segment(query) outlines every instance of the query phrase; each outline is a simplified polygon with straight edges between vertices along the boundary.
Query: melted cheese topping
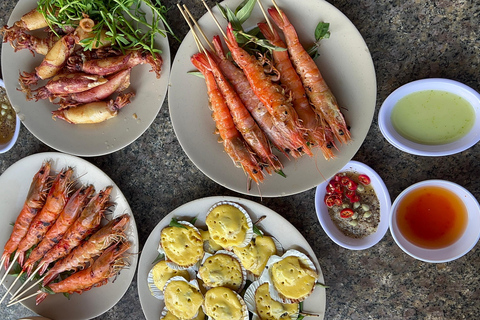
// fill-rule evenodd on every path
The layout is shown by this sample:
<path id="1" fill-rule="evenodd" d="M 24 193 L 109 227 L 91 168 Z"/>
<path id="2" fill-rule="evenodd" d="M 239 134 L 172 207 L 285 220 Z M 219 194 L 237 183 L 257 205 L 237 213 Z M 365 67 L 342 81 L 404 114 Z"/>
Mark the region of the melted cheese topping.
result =
<path id="1" fill-rule="evenodd" d="M 308 267 L 298 256 L 289 256 L 273 264 L 270 271 L 273 284 L 280 294 L 281 294 L 285 297 L 292 299 L 300 299 L 309 295 L 314 288 L 317 277 L 316 272 Z"/>
<path id="2" fill-rule="evenodd" d="M 193 265 L 203 257 L 204 253 L 202 236 L 197 230 L 189 226 L 184 226 L 187 228 L 175 227 L 165 227 L 161 232 L 161 245 L 168 259 L 181 266 L 187 267 Z"/>
<path id="3" fill-rule="evenodd" d="M 290 319 L 292 315 L 296 315 L 299 310 L 299 305 L 295 303 L 296 304 L 284 304 L 276 301 L 272 299 L 269 292 L 269 287 L 267 282 L 258 287 L 255 293 L 255 300 L 257 315 L 263 320 L 273 320 Z"/>
<path id="4" fill-rule="evenodd" d="M 242 304 L 239 300 L 236 294 L 230 289 L 223 287 L 217 287 L 211 289 L 207 291 L 205 295 L 204 310 L 206 315 L 216 320 L 221 320 L 225 319 L 234 320 L 242 320 L 244 316 L 242 308 Z"/>
<path id="5" fill-rule="evenodd" d="M 175 276 L 181 276 L 187 280 L 191 280 L 189 274 L 186 270 L 177 270 L 170 268 L 165 260 L 162 260 L 155 265 L 152 270 L 153 278 L 154 283 L 157 288 L 163 291 L 165 285 L 167 281 L 171 278 Z"/>
<path id="6" fill-rule="evenodd" d="M 223 247 L 217 244 L 212 240 L 210 236 L 210 233 L 207 229 L 207 231 L 199 229 L 200 232 L 202 236 L 203 241 L 206 242 L 209 248 L 210 250 L 211 248 L 211 252 L 219 251 L 219 250 L 223 249 Z"/>
<path id="7" fill-rule="evenodd" d="M 233 249 L 234 253 L 238 256 L 241 262 L 245 269 L 253 273 L 254 275 L 259 276 L 263 271 L 268 260 L 271 255 L 276 254 L 276 247 L 274 242 L 272 238 L 268 236 L 264 236 L 262 237 L 257 237 L 253 240 L 246 246 L 241 248 L 239 247 L 234 247 Z"/>
<path id="8" fill-rule="evenodd" d="M 164 315 L 166 316 L 161 317 L 160 320 L 177 320 L 181 319 L 177 317 L 169 311 Z M 195 318 L 191 319 L 192 320 L 203 320 L 205 319 L 205 315 L 201 307 L 200 309 L 199 307 L 198 314 Z"/>
<path id="9" fill-rule="evenodd" d="M 172 314 L 181 319 L 191 319 L 196 316 L 199 309 L 203 302 L 203 296 L 195 287 L 184 281 L 170 281 L 166 286 L 164 292 L 165 306 Z"/>
<path id="10" fill-rule="evenodd" d="M 222 286 L 227 287 L 233 290 L 237 290 L 241 287 L 243 280 L 243 276 L 241 266 L 238 260 L 227 254 L 219 253 L 207 258 L 199 269 L 198 273 L 206 286 L 213 287 L 217 287 Z"/>
<path id="11" fill-rule="evenodd" d="M 206 224 L 208 227 L 210 235 L 214 242 L 223 247 L 239 246 L 243 243 L 247 235 L 248 226 L 247 219 L 242 211 L 232 205 L 224 204 L 216 207 L 209 213 L 206 219 Z"/>

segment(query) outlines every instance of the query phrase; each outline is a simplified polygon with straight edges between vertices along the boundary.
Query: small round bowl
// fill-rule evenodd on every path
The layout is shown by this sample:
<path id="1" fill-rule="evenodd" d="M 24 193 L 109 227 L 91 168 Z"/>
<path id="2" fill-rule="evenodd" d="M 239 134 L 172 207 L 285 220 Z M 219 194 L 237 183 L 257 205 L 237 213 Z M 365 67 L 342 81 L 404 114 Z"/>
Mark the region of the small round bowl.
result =
<path id="1" fill-rule="evenodd" d="M 20 130 L 21 122 L 18 116 L 16 116 L 16 124 L 14 134 L 12 137 L 12 139 L 6 143 L 2 144 L 0 144 L 0 154 L 8 151 L 13 147 L 17 140 Z M 0 86 L 4 88 L 6 88 L 2 79 L 0 79 Z"/>
<path id="2" fill-rule="evenodd" d="M 455 183 L 443 180 L 426 180 L 412 185 L 403 191 L 395 200 L 391 208 L 390 225 L 390 231 L 397 245 L 406 253 L 414 258 L 425 262 L 436 263 L 442 263 L 452 261 L 459 258 L 469 252 L 476 244 L 480 237 L 480 208 L 479 204 L 473 195 L 467 190 L 461 186 Z M 414 245 L 405 238 L 400 231 L 397 224 L 397 208 L 404 197 L 411 192 L 426 186 L 437 186 L 451 191 L 457 195 L 463 202 L 466 208 L 468 217 L 465 230 L 462 236 L 454 243 L 446 247 L 438 249 L 427 249 Z"/>
<path id="3" fill-rule="evenodd" d="M 354 250 L 363 250 L 371 247 L 378 243 L 384 236 L 388 229 L 391 204 L 390 196 L 387 188 L 381 177 L 370 167 L 360 162 L 351 160 L 338 172 L 353 171 L 370 176 L 372 187 L 374 188 L 380 204 L 380 221 L 376 232 L 363 238 L 352 238 L 345 235 L 339 230 L 330 217 L 327 206 L 324 202 L 324 198 L 326 193 L 326 187 L 330 180 L 329 179 L 316 187 L 315 204 L 317 216 L 322 227 L 329 237 L 338 245 L 347 249 Z"/>
<path id="4" fill-rule="evenodd" d="M 436 78 L 424 79 L 411 82 L 404 85 L 392 92 L 383 103 L 379 112 L 378 121 L 380 130 L 387 141 L 398 149 L 411 154 L 423 156 L 444 156 L 453 154 L 464 151 L 477 143 L 480 139 L 480 94 L 471 88 L 459 82 L 453 80 Z M 394 107 L 400 99 L 412 93 L 426 90 L 437 90 L 449 92 L 457 95 L 468 101 L 473 107 L 475 114 L 475 122 L 471 130 L 463 137 L 453 142 L 439 145 L 429 145 L 413 142 L 403 137 L 396 131 L 391 122 L 391 114 Z"/>

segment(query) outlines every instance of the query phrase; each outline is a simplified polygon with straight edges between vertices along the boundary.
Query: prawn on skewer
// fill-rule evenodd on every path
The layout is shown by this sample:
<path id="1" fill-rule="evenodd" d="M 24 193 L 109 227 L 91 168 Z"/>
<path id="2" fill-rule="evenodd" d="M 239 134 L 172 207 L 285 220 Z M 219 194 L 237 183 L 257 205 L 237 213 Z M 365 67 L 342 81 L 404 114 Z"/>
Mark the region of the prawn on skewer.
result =
<path id="1" fill-rule="evenodd" d="M 57 175 L 47 196 L 45 204 L 41 210 L 33 219 L 29 229 L 26 235 L 20 242 L 15 255 L 18 257 L 18 263 L 23 266 L 26 251 L 35 245 L 38 244 L 59 216 L 68 200 L 69 193 L 69 189 L 72 183 L 71 179 L 73 174 L 73 168 L 68 168 L 63 170 Z"/>
<path id="2" fill-rule="evenodd" d="M 112 204 L 109 201 L 111 192 L 113 188 L 109 186 L 91 198 L 89 202 L 75 222 L 69 227 L 60 241 L 50 250 L 46 254 L 43 259 L 39 262 L 38 267 L 40 269 L 39 274 L 42 275 L 46 270 L 50 263 L 66 256 L 88 236 L 92 234 L 99 225 L 106 209 Z"/>
<path id="3" fill-rule="evenodd" d="M 219 90 L 212 72 L 205 68 L 196 58 L 205 54 L 197 53 L 191 57 L 191 61 L 198 70 L 204 75 L 211 107 L 212 111 L 212 116 L 216 124 L 217 129 L 223 143 L 225 151 L 233 161 L 235 165 L 243 168 L 250 178 L 258 184 L 264 180 L 264 176 L 261 168 L 248 146 L 236 128 L 229 110 L 222 95 Z"/>
<path id="4" fill-rule="evenodd" d="M 270 145 L 263 132 L 252 117 L 244 105 L 237 93 L 228 82 L 213 59 L 213 57 L 208 51 L 203 55 L 196 56 L 196 61 L 202 64 L 204 68 L 209 69 L 213 74 L 221 94 L 222 94 L 229 109 L 236 127 L 240 132 L 247 143 L 261 160 L 263 162 L 267 165 L 266 169 L 269 173 L 269 165 L 275 171 L 281 170 L 283 166 L 278 159 L 272 152 Z"/>
<path id="5" fill-rule="evenodd" d="M 249 54 L 239 46 L 233 33 L 233 29 L 230 22 L 227 27 L 227 37 L 225 41 L 235 61 L 244 72 L 254 92 L 266 107 L 269 112 L 272 116 L 277 126 L 285 135 L 289 137 L 296 147 L 296 151 L 302 151 L 311 156 L 313 155 L 308 146 L 306 141 L 303 136 L 302 128 L 299 122 L 298 116 L 295 111 L 290 102 L 283 93 L 283 89 L 278 85 L 272 82 L 270 78 L 265 73 L 263 67 L 257 59 Z"/>
<path id="6" fill-rule="evenodd" d="M 254 93 L 243 71 L 226 58 L 224 50 L 219 36 L 214 36 L 212 41 L 217 55 L 212 55 L 222 72 L 232 85 L 247 109 L 260 127 L 275 147 L 279 150 L 288 158 L 288 154 L 296 158 L 300 157 L 301 153 L 295 150 L 294 145 L 289 141 L 288 137 L 284 137 L 281 131 L 276 128 L 272 117 L 268 112 L 266 108 Z"/>
<path id="7" fill-rule="evenodd" d="M 9 239 L 5 245 L 0 264 L 4 264 L 5 268 L 9 267 L 10 259 L 10 255 L 17 249 L 18 245 L 27 233 L 33 219 L 43 206 L 45 202 L 46 195 L 48 190 L 48 183 L 51 166 L 50 162 L 44 162 L 39 170 L 34 176 L 22 209 L 19 214 L 16 220 L 11 234 Z"/>
<path id="8" fill-rule="evenodd" d="M 89 239 L 84 241 L 81 245 L 72 250 L 69 255 L 58 261 L 55 264 L 45 275 L 43 281 L 43 285 L 47 285 L 61 273 L 70 270 L 76 270 L 79 268 L 83 268 L 87 263 L 100 254 L 113 243 L 126 240 L 127 236 L 124 232 L 128 225 L 130 219 L 129 215 L 125 214 L 112 220 L 99 230 L 92 235 Z"/>
<path id="9" fill-rule="evenodd" d="M 127 242 L 123 243 L 118 243 L 114 244 L 105 250 L 99 258 L 88 268 L 77 272 L 63 280 L 56 283 L 52 283 L 49 287 L 54 293 L 72 293 L 76 292 L 81 294 L 82 292 L 87 291 L 94 287 L 102 286 L 108 282 L 108 278 L 115 276 L 127 263 L 124 254 L 130 247 L 130 243 Z M 39 292 L 36 301 L 37 305 L 43 301 L 47 296 L 48 294 L 43 292 Z"/>
<path id="10" fill-rule="evenodd" d="M 36 261 L 40 260 L 55 244 L 59 242 L 70 225 L 77 219 L 88 199 L 94 193 L 94 188 L 91 184 L 90 186 L 83 188 L 77 190 L 68 201 L 55 223 L 47 232 L 45 236 L 35 249 L 30 254 L 23 266 L 23 270 L 26 270 L 28 275 L 30 275 Z"/>
<path id="11" fill-rule="evenodd" d="M 351 140 L 351 135 L 349 131 L 343 115 L 338 106 L 336 99 L 323 78 L 316 64 L 301 44 L 295 29 L 293 25 L 288 20 L 284 12 L 277 8 L 269 8 L 268 12 L 277 26 L 283 31 L 292 62 L 301 78 L 307 94 L 316 112 L 320 114 L 327 122 L 336 138 L 342 143 L 349 143 Z"/>
<path id="12" fill-rule="evenodd" d="M 307 139 L 315 145 L 318 145 L 321 149 L 326 160 L 336 157 L 331 150 L 334 145 L 333 141 L 333 137 L 330 132 L 323 119 L 315 113 L 311 106 L 301 80 L 293 66 L 287 51 L 272 50 L 272 54 L 275 66 L 280 74 L 280 81 L 287 91 L 292 97 L 292 103 L 301 121 L 301 123 L 306 130 Z M 275 29 L 271 29 L 266 23 L 257 23 L 258 27 L 267 40 L 276 47 L 285 48 L 287 47 Z"/>

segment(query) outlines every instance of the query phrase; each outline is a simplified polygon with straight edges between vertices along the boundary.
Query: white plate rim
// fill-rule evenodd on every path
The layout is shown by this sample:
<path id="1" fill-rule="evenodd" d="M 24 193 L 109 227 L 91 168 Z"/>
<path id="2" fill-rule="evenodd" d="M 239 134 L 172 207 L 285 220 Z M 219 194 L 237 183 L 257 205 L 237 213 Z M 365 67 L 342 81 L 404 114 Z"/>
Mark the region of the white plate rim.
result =
<path id="1" fill-rule="evenodd" d="M 331 37 L 323 42 L 320 48 L 321 58 L 316 60 L 322 73 L 341 105 L 348 110 L 344 110 L 345 116 L 352 126 L 353 142 L 345 146 L 339 146 L 340 152 L 337 159 L 329 161 L 324 160 L 323 155 L 317 149 L 314 159 L 305 156 L 297 160 L 286 161 L 283 156 L 279 155 L 285 166 L 286 179 L 278 175 L 268 176 L 258 189 L 254 185 L 249 191 L 246 187 L 246 178 L 241 169 L 235 168 L 213 134 L 215 126 L 210 116 L 204 81 L 186 73 L 195 70 L 189 59 L 191 55 L 198 51 L 190 31 L 183 40 L 173 62 L 168 96 L 170 115 L 175 133 L 183 150 L 200 171 L 221 185 L 237 192 L 251 196 L 274 197 L 296 194 L 315 187 L 322 181 L 332 175 L 352 159 L 365 139 L 372 121 L 376 103 L 376 77 L 373 62 L 367 46 L 360 33 L 348 18 L 331 4 L 322 0 L 304 0 L 304 6 L 297 6 L 293 1 L 281 0 L 276 2 L 288 13 L 289 18 L 299 31 L 301 38 L 307 38 L 313 43 L 313 32 L 317 23 L 322 20 L 330 22 Z M 219 33 L 209 14 L 205 14 L 198 22 L 207 35 L 212 36 Z M 262 20 L 260 10 L 256 6 L 250 19 L 245 22 L 245 29 Z M 229 6 L 233 10 L 241 2 L 237 0 L 227 0 L 220 4 Z M 220 23 L 226 25 L 216 5 L 212 9 Z M 303 17 L 315 16 L 315 22 Z M 189 88 L 189 95 L 184 94 L 185 86 Z M 362 90 L 357 90 L 358 83 L 362 84 Z M 348 90 L 349 95 L 345 95 L 343 90 Z"/>
<path id="2" fill-rule="evenodd" d="M 31 53 L 25 49 L 15 53 L 9 43 L 2 43 L 2 72 L 8 96 L 18 115 L 23 124 L 34 136 L 47 145 L 58 151 L 74 155 L 86 157 L 99 156 L 109 154 L 128 146 L 141 136 L 150 126 L 156 118 L 162 106 L 167 94 L 171 60 L 169 43 L 168 38 L 158 35 L 155 40 L 158 48 L 162 50 L 162 55 L 163 62 L 160 80 L 156 78 L 149 65 L 139 65 L 133 68 L 131 74 L 131 85 L 125 92 L 135 91 L 136 95 L 130 104 L 124 107 L 115 118 L 99 124 L 73 125 L 61 120 L 54 121 L 51 117 L 50 111 L 57 109 L 54 105 L 45 100 L 33 101 L 27 101 L 24 94 L 17 90 L 19 72 L 32 72 L 44 57 L 37 54 L 33 59 Z M 32 0 L 19 0 L 9 18 L 8 25 L 10 26 L 23 15 L 35 7 L 36 2 Z"/>
<path id="3" fill-rule="evenodd" d="M 145 316 L 147 320 L 157 320 L 160 315 L 163 308 L 163 302 L 153 297 L 150 292 L 147 283 L 147 276 L 150 269 L 153 265 L 152 263 L 158 255 L 157 249 L 160 239 L 160 232 L 162 228 L 168 225 L 172 217 L 188 218 L 199 217 L 195 226 L 205 226 L 204 222 L 204 218 L 207 211 L 213 204 L 222 201 L 230 201 L 235 202 L 243 206 L 255 222 L 261 215 L 267 215 L 266 219 L 262 221 L 259 227 L 267 233 L 274 236 L 283 244 L 287 242 L 287 238 L 289 242 L 295 242 L 290 246 L 284 246 L 285 250 L 292 248 L 299 250 L 308 254 L 314 263 L 319 273 L 319 277 L 318 281 L 324 283 L 324 277 L 317 258 L 308 242 L 290 222 L 274 211 L 264 206 L 253 201 L 241 198 L 228 196 L 210 196 L 212 197 L 201 198 L 184 204 L 178 207 L 165 216 L 155 227 L 150 234 L 145 244 L 140 258 L 137 275 L 137 283 L 140 302 Z M 321 287 L 317 287 L 314 292 L 304 303 L 304 310 L 307 312 L 319 313 L 319 317 L 306 317 L 305 319 L 315 319 L 322 320 L 325 314 L 326 299 L 325 288 Z M 266 226 L 268 222 L 274 220 L 270 227 Z M 273 225 L 278 226 L 277 231 Z M 288 229 L 288 233 L 284 231 Z"/>
<path id="4" fill-rule="evenodd" d="M 66 166 L 72 166 L 75 171 L 75 175 L 80 183 L 90 183 L 94 185 L 97 192 L 109 185 L 113 186 L 111 196 L 116 205 L 109 217 L 115 217 L 126 213 L 130 215 L 130 225 L 127 231 L 128 238 L 132 243 L 129 259 L 130 265 L 121 271 L 113 283 L 111 278 L 107 285 L 101 286 L 80 294 L 72 294 L 69 300 L 61 294 L 49 296 L 39 305 L 35 306 L 35 298 L 20 302 L 27 308 L 40 315 L 53 319 L 68 318 L 72 320 L 80 320 L 89 319 L 100 315 L 112 308 L 123 296 L 129 287 L 134 277 L 138 261 L 139 239 L 135 220 L 129 204 L 119 188 L 102 170 L 85 160 L 75 156 L 54 152 L 46 152 L 31 155 L 19 160 L 4 171 L 0 177 L 0 185 L 8 184 L 8 188 L 2 188 L 0 195 L 3 211 L 2 217 L 5 222 L 14 222 L 24 203 L 32 178 L 45 160 L 52 160 L 52 170 L 56 171 Z M 5 244 L 11 233 L 11 227 L 10 223 L 5 223 L 0 226 L 0 243 Z M 4 284 L 6 288 L 10 287 L 13 277 L 7 277 Z M 28 177 L 28 179 L 18 180 L 23 177 Z M 16 283 L 15 288 L 20 287 Z"/>
<path id="5" fill-rule="evenodd" d="M 326 192 L 327 181 L 317 186 L 315 196 L 315 204 L 317 217 L 323 229 L 332 241 L 338 245 L 347 249 L 354 250 L 362 250 L 367 249 L 377 244 L 385 235 L 389 227 L 391 204 L 391 198 L 387 188 L 383 180 L 376 171 L 367 165 L 358 161 L 352 160 L 343 167 L 339 172 L 347 171 L 348 170 L 366 174 L 371 178 L 371 183 L 375 190 L 382 190 L 382 194 L 376 193 L 380 203 L 380 212 L 381 219 L 377 231 L 373 234 L 361 239 L 353 239 L 343 234 L 334 224 L 329 216 L 327 207 L 324 203 L 324 199 Z"/>
<path id="6" fill-rule="evenodd" d="M 458 81 L 444 78 L 427 78 L 413 81 L 405 84 L 396 89 L 384 100 L 379 111 L 378 118 L 379 129 L 386 140 L 391 144 L 400 150 L 414 155 L 435 157 L 433 156 L 446 156 L 462 152 L 468 149 L 480 141 L 480 134 L 477 129 L 480 125 L 480 94 L 472 88 Z M 471 104 L 475 111 L 476 115 L 476 120 L 470 132 L 459 140 L 447 144 L 439 145 L 425 145 L 408 140 L 396 132 L 390 120 L 391 113 L 396 103 L 408 94 L 424 90 L 440 90 L 450 92 L 458 95 L 466 99 Z"/>

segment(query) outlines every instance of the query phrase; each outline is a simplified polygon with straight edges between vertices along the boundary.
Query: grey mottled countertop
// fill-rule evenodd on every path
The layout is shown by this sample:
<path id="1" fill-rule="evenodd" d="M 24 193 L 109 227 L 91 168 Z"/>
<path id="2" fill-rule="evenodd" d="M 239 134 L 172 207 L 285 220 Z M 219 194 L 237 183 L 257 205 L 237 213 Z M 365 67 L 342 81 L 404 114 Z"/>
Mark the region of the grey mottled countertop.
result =
<path id="1" fill-rule="evenodd" d="M 439 77 L 457 80 L 480 91 L 480 72 L 480 2 L 464 0 L 407 0 L 403 1 L 343 0 L 329 0 L 332 4 L 344 13 L 360 31 L 370 50 L 376 71 L 378 93 L 374 119 L 366 139 L 354 158 L 372 167 L 381 175 L 389 189 L 392 200 L 405 188 L 418 181 L 435 178 L 448 180 L 461 184 L 480 199 L 480 144 L 464 152 L 443 158 L 427 158 L 403 153 L 387 143 L 380 132 L 376 118 L 382 101 L 396 88 L 408 82 L 422 78 Z M 307 239 L 318 257 L 328 286 L 325 319 L 424 319 L 431 320 L 454 319 L 480 319 L 480 252 L 477 244 L 468 254 L 453 262 L 438 264 L 431 264 L 418 261 L 405 254 L 395 243 L 389 232 L 376 246 L 364 251 L 349 251 L 334 244 L 323 231 L 316 217 L 314 203 L 315 190 L 311 189 L 300 194 L 278 198 L 260 198 L 241 196 L 261 203 L 287 218 Z M 167 102 L 163 106 L 151 127 L 137 140 L 126 148 L 106 156 L 86 158 L 112 178 L 125 195 L 135 215 L 141 247 L 160 218 L 180 205 L 199 198 L 216 195 L 238 195 L 212 181 L 196 168 L 183 151 L 176 138 L 170 121 Z M 22 127 L 18 141 L 12 150 L 0 156 L 0 174 L 17 161 L 31 154 L 53 150 L 35 138 L 26 128 Z M 137 292 L 136 276 L 128 290 L 118 304 L 96 319 L 144 319 Z M 0 308 L 0 319 L 15 319 L 34 314 L 22 306 L 7 308 L 4 303 Z M 176 34 L 181 38 L 187 33 L 187 26 L 176 10 L 169 11 L 168 20 Z M 2 0 L 0 4 L 0 24 L 5 26 L 17 0 Z M 199 0 L 185 1 L 196 17 L 202 16 L 206 11 Z M 172 57 L 180 44 L 170 40 Z M 167 6 L 175 7 L 176 1 L 163 1 Z M 0 296 L 6 291 L 2 286 Z M 294 0 L 301 6 L 302 0 Z"/>

